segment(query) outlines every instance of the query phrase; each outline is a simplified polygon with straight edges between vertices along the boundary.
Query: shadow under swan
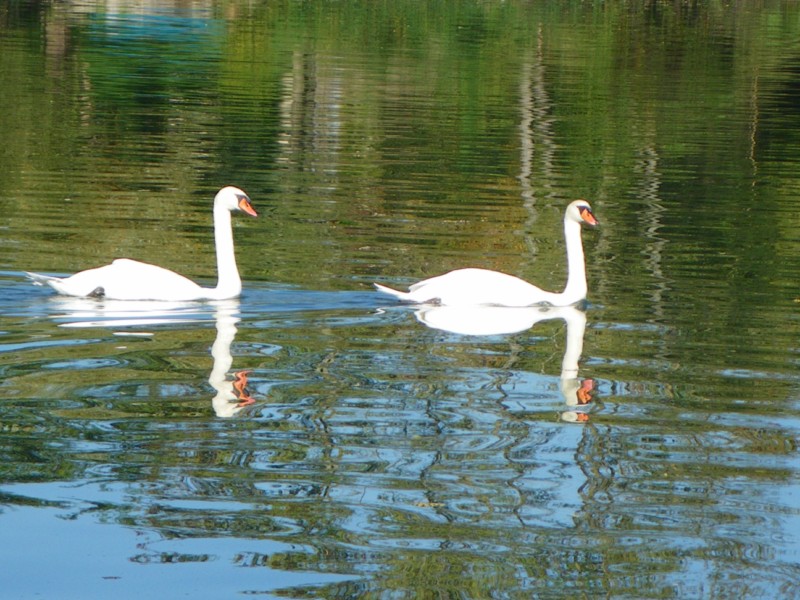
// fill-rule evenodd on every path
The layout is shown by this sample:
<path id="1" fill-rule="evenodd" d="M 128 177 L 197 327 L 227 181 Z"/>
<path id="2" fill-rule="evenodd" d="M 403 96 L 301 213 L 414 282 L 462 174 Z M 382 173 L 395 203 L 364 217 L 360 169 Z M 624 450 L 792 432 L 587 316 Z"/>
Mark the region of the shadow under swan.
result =
<path id="1" fill-rule="evenodd" d="M 211 402 L 216 416 L 226 418 L 234 416 L 245 407 L 256 402 L 247 391 L 248 371 L 242 370 L 234 372 L 230 380 L 228 375 L 233 363 L 231 347 L 237 333 L 237 323 L 241 320 L 239 316 L 239 299 L 234 299 L 204 302 L 129 301 L 70 297 L 55 297 L 50 300 L 59 311 L 51 317 L 63 328 L 108 328 L 113 329 L 151 326 L 199 323 L 208 322 L 213 317 L 216 328 L 216 337 L 211 349 L 213 363 L 208 382 L 217 391 Z M 149 337 L 154 334 L 149 331 L 136 331 L 128 329 L 122 331 L 114 331 L 114 335 L 138 337 Z"/>
<path id="2" fill-rule="evenodd" d="M 559 389 L 566 405 L 571 408 L 585 406 L 591 402 L 595 384 L 593 379 L 585 379 L 581 381 L 578 377 L 580 359 L 583 349 L 583 344 L 587 318 L 584 311 L 574 306 L 558 307 L 543 306 L 533 307 L 469 306 L 448 306 L 426 305 L 414 312 L 417 320 L 429 327 L 457 334 L 482 336 L 508 334 L 526 331 L 540 322 L 558 319 L 564 320 L 566 324 L 566 340 L 559 382 Z M 585 412 L 572 409 L 561 413 L 562 420 L 569 422 L 588 422 L 589 416 Z"/>

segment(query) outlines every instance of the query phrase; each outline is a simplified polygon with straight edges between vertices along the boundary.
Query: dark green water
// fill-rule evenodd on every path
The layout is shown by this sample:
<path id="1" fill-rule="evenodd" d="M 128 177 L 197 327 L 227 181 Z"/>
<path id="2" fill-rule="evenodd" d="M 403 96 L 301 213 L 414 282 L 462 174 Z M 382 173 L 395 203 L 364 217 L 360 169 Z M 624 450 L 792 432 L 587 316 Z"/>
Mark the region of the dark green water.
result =
<path id="1" fill-rule="evenodd" d="M 786 598 L 800 595 L 800 284 L 800 6 L 791 2 L 720 4 L 563 2 L 373 2 L 67 3 L 10 3 L 0 9 L 0 531 L 0 587 L 9 598 L 273 597 L 278 598 Z M 126 256 L 163 265 L 207 284 L 215 278 L 210 206 L 215 190 L 229 183 L 247 190 L 262 218 L 235 221 L 236 253 L 246 288 L 239 302 L 174 306 L 66 300 L 24 280 L 24 270 L 66 274 Z M 461 266 L 500 269 L 557 291 L 566 279 L 562 209 L 578 196 L 589 199 L 602 226 L 583 233 L 590 290 L 586 310 L 417 314 L 372 291 L 373 280 L 399 286 Z M 424 320 L 486 331 L 502 317 L 516 333 L 466 335 L 426 325 Z M 575 404 L 577 386 L 592 390 L 589 404 Z M 246 396 L 236 396 L 235 375 L 247 378 Z"/>

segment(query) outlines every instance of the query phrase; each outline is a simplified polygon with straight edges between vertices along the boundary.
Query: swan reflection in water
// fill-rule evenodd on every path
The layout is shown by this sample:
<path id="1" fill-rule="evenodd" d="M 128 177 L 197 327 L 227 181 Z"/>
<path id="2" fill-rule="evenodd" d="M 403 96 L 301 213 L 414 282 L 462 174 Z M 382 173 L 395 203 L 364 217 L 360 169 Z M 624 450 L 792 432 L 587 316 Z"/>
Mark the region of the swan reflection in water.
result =
<path id="1" fill-rule="evenodd" d="M 424 305 L 415 312 L 416 318 L 422 323 L 432 328 L 464 335 L 487 335 L 510 334 L 528 330 L 538 323 L 546 320 L 563 319 L 566 324 L 566 341 L 560 377 L 559 388 L 562 396 L 567 406 L 578 408 L 591 402 L 595 385 L 592 379 L 578 380 L 579 361 L 583 348 L 583 342 L 586 324 L 586 313 L 575 306 L 556 307 L 447 306 Z M 587 422 L 589 417 L 587 413 L 570 409 L 561 413 L 562 420 L 569 422 Z"/>
<path id="2" fill-rule="evenodd" d="M 248 379 L 248 371 L 242 370 L 233 373 L 233 380 L 229 380 L 227 375 L 232 366 L 233 360 L 231 352 L 231 346 L 237 332 L 236 324 L 241 320 L 238 316 L 239 301 L 222 301 L 215 303 L 216 308 L 215 315 L 217 335 L 212 347 L 213 366 L 208 381 L 217 392 L 216 396 L 212 400 L 212 405 L 217 417 L 232 417 L 245 407 L 256 402 L 249 394 L 246 387 Z"/>
<path id="3" fill-rule="evenodd" d="M 232 379 L 227 378 L 233 362 L 231 347 L 237 332 L 236 324 L 240 321 L 238 299 L 214 301 L 204 303 L 196 302 L 132 301 L 66 297 L 55 297 L 50 300 L 59 308 L 60 314 L 52 315 L 62 328 L 84 328 L 103 327 L 112 329 L 161 325 L 169 325 L 207 322 L 209 318 L 209 309 L 213 309 L 213 316 L 216 327 L 216 337 L 211 350 L 213 365 L 207 382 L 217 391 L 211 403 L 217 417 L 231 417 L 255 401 L 247 392 L 248 370 L 233 372 Z M 153 332 L 115 331 L 115 335 L 151 337 Z"/>

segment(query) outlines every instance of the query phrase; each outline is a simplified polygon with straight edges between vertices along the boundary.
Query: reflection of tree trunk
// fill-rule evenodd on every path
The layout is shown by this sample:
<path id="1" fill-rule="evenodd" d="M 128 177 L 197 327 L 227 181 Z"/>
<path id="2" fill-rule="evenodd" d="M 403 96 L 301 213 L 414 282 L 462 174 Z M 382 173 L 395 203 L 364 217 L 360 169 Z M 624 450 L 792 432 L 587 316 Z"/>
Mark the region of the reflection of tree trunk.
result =
<path id="1" fill-rule="evenodd" d="M 278 136 L 278 142 L 282 150 L 277 162 L 285 164 L 291 164 L 301 145 L 302 121 L 304 112 L 302 108 L 304 104 L 307 83 L 305 75 L 306 65 L 303 52 L 295 51 L 292 58 L 292 70 L 284 76 L 282 80 L 283 91 L 279 107 L 280 113 L 280 132 Z"/>
<path id="2" fill-rule="evenodd" d="M 338 158 L 341 142 L 341 99 L 344 95 L 341 77 L 335 75 L 335 71 L 330 73 L 311 55 L 296 50 L 293 56 L 291 71 L 283 77 L 283 93 L 280 105 L 280 125 L 279 143 L 283 149 L 279 162 L 309 169 L 329 177 L 339 172 Z"/>
<path id="3" fill-rule="evenodd" d="M 751 117 L 750 126 L 750 148 L 749 157 L 752 167 L 752 185 L 755 186 L 756 181 L 756 177 L 758 173 L 758 164 L 756 158 L 757 139 L 759 120 L 759 105 L 758 101 L 759 93 L 759 69 L 757 65 L 753 74 L 753 79 L 750 100 Z"/>
<path id="4" fill-rule="evenodd" d="M 655 316 L 659 318 L 664 317 L 664 304 L 663 297 L 668 288 L 667 281 L 662 268 L 664 250 L 667 240 L 659 236 L 659 231 L 662 227 L 661 218 L 665 210 L 659 196 L 661 180 L 659 169 L 659 156 L 655 144 L 655 133 L 651 131 L 645 135 L 651 139 L 640 150 L 640 159 L 633 169 L 641 175 L 641 189 L 639 196 L 646 201 L 648 208 L 638 213 L 643 219 L 642 228 L 646 239 L 645 248 L 646 252 L 645 263 L 647 269 L 653 282 L 653 289 L 650 298 Z"/>
<path id="5" fill-rule="evenodd" d="M 45 17 L 44 29 L 46 62 L 46 71 L 48 76 L 58 80 L 64 76 L 64 62 L 66 58 L 69 42 L 68 14 L 61 4 L 57 2 Z"/>
<path id="6" fill-rule="evenodd" d="M 537 188 L 546 194 L 551 187 L 555 170 L 553 166 L 556 145 L 552 129 L 552 118 L 548 117 L 551 106 L 545 83 L 545 73 L 542 32 L 540 27 L 538 35 L 535 55 L 526 57 L 522 62 L 522 72 L 520 80 L 520 172 L 519 177 L 523 206 L 528 214 L 525 226 L 525 242 L 531 254 L 535 254 L 535 241 L 529 234 L 537 218 L 536 208 Z M 538 186 L 534 184 L 538 174 Z"/>

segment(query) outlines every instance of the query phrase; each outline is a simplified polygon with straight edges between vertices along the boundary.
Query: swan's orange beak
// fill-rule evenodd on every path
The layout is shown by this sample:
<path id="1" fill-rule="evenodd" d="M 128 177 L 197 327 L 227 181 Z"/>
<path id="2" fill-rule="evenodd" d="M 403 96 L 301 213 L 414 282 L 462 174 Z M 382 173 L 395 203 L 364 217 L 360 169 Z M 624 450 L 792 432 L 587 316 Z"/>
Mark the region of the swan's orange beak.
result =
<path id="1" fill-rule="evenodd" d="M 250 201 L 248 197 L 240 197 L 238 204 L 238 207 L 241 211 L 246 213 L 251 216 L 256 217 L 258 216 Z"/>
<path id="2" fill-rule="evenodd" d="M 589 207 L 582 207 L 579 209 L 579 213 L 584 222 L 592 226 L 597 226 L 598 222 L 594 215 Z"/>

